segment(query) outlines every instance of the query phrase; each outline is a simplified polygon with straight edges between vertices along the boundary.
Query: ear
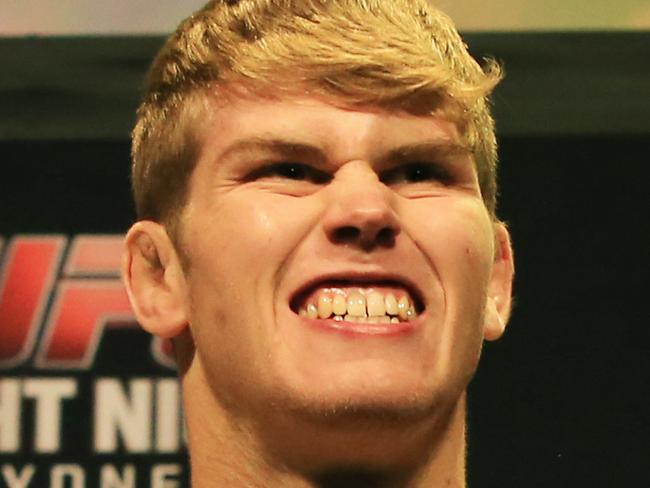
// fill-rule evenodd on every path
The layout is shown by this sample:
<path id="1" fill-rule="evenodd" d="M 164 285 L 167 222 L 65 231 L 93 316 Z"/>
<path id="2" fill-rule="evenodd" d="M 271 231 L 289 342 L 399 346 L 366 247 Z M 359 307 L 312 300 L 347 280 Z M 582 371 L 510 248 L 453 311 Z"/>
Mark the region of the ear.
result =
<path id="1" fill-rule="evenodd" d="M 141 221 L 134 224 L 126 235 L 122 271 L 122 277 L 134 311 L 139 322 L 148 332 L 164 338 L 170 338 L 178 335 L 184 330 L 188 323 L 185 279 L 179 258 L 163 225 L 150 221 Z"/>
<path id="2" fill-rule="evenodd" d="M 504 223 L 496 222 L 494 226 L 495 244 L 495 255 L 488 290 L 484 322 L 484 339 L 489 340 L 498 340 L 503 334 L 510 315 L 512 303 L 512 286 L 514 275 L 514 260 L 509 233 Z"/>

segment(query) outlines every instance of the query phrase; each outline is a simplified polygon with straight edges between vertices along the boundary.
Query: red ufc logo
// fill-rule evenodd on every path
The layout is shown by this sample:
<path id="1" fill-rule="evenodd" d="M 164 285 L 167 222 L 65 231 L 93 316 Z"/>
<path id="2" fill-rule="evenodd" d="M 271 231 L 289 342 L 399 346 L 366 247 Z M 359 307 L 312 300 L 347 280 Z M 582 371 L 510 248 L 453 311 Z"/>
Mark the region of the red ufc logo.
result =
<path id="1" fill-rule="evenodd" d="M 92 365 L 105 328 L 137 327 L 126 292 L 119 278 L 122 249 L 122 235 L 77 235 L 66 249 L 67 238 L 59 235 L 18 235 L 8 243 L 0 273 L 0 368 L 8 368 L 20 365 L 30 359 L 36 348 L 35 367 L 47 369 L 85 369 Z M 162 365 L 173 367 L 169 342 L 153 338 L 151 352 L 155 360 Z"/>

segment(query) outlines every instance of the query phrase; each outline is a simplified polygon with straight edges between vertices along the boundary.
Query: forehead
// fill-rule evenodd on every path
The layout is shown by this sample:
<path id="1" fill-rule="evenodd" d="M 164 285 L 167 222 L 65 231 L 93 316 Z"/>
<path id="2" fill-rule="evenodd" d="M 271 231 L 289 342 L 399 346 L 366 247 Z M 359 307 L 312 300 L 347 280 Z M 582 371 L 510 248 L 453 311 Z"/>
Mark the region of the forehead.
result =
<path id="1" fill-rule="evenodd" d="M 306 96 L 266 97 L 248 95 L 244 96 L 230 96 L 207 103 L 209 108 L 197 128 L 202 153 L 218 153 L 239 141 L 249 141 L 257 139 L 294 141 L 319 148 L 334 159 L 366 158 L 377 152 L 387 151 L 394 147 L 422 143 L 464 146 L 456 124 L 445 117 L 443 111 L 425 115 L 415 115 L 405 111 L 374 106 L 351 106 L 340 100 Z"/>

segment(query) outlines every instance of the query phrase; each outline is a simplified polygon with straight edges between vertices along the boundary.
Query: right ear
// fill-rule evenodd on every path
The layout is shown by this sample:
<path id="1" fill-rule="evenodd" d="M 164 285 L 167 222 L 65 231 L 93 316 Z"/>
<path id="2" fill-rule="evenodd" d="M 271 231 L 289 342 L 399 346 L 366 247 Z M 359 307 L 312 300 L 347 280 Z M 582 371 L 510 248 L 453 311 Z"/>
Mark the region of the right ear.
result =
<path id="1" fill-rule="evenodd" d="M 126 235 L 122 269 L 122 277 L 136 317 L 141 325 L 149 332 L 163 338 L 170 338 L 179 335 L 188 325 L 185 278 L 179 257 L 164 226 L 152 221 L 139 221 L 133 225 Z"/>

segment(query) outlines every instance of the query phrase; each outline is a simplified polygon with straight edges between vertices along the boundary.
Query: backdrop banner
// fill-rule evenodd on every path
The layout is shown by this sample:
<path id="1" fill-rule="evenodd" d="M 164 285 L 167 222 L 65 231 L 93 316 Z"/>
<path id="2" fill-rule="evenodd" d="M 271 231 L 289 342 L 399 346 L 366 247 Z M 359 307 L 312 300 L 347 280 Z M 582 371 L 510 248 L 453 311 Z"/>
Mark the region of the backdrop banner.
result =
<path id="1" fill-rule="evenodd" d="M 40 487 L 71 487 L 132 488 L 139 487 L 172 488 L 181 486 L 186 475 L 182 452 L 185 446 L 178 387 L 169 343 L 153 338 L 140 330 L 133 316 L 126 292 L 119 278 L 123 236 L 118 234 L 91 235 L 19 234 L 5 239 L 0 281 L 0 421 L 0 486 L 11 488 Z"/>

